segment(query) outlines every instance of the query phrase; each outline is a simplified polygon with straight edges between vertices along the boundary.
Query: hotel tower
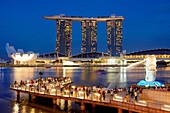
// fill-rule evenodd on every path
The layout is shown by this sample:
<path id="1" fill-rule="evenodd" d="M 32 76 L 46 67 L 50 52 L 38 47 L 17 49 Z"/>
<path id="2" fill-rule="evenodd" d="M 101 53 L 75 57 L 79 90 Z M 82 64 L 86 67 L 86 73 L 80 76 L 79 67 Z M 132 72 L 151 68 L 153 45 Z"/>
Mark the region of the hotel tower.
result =
<path id="1" fill-rule="evenodd" d="M 122 51 L 122 20 L 109 20 L 106 22 L 107 30 L 107 36 L 108 36 L 107 40 L 108 50 L 108 54 L 110 54 L 112 56 L 120 56 L 120 55 Z"/>
<path id="2" fill-rule="evenodd" d="M 72 48 L 71 50 L 72 44 L 72 21 L 70 20 L 62 20 L 58 19 L 60 20 L 56 20 L 56 25 L 57 23 L 56 28 L 57 35 L 56 42 L 56 53 L 58 54 L 60 54 L 58 53 L 63 54 L 67 56 L 71 56 L 71 52 Z"/>
<path id="3" fill-rule="evenodd" d="M 95 21 L 84 20 L 81 22 L 82 32 L 82 44 L 81 51 L 82 53 L 86 53 L 90 52 L 92 53 L 97 51 L 97 22 Z"/>
<path id="4" fill-rule="evenodd" d="M 56 53 L 58 54 L 62 54 L 69 57 L 70 56 L 72 55 L 72 22 L 75 21 L 81 22 L 82 38 L 81 53 L 92 53 L 97 52 L 97 23 L 100 22 L 106 22 L 107 36 L 106 41 L 107 39 L 108 54 L 111 56 L 120 56 L 120 55 L 122 52 L 122 21 L 125 19 L 121 16 L 110 16 L 92 17 L 90 18 L 78 16 L 72 16 L 59 15 L 55 16 L 46 16 L 43 18 L 51 20 L 56 20 L 56 30 L 57 34 L 56 43 Z"/>

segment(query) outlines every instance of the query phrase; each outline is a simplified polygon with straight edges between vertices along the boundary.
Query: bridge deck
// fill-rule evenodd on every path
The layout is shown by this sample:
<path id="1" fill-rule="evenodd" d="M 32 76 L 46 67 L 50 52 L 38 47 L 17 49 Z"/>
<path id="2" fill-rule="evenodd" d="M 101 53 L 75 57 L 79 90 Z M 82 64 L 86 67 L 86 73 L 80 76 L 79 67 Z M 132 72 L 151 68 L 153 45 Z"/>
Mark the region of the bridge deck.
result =
<path id="1" fill-rule="evenodd" d="M 100 94 L 97 92 L 93 92 L 88 96 L 84 93 L 86 92 L 79 91 L 75 91 L 71 93 L 71 91 L 69 90 L 64 90 L 62 93 L 60 90 L 56 90 L 56 91 L 52 93 L 53 92 L 41 92 L 34 89 L 30 89 L 18 87 L 10 87 L 10 89 L 18 92 L 19 94 L 20 92 L 30 94 L 36 96 L 51 98 L 55 99 L 59 99 L 70 100 L 76 102 L 85 103 L 89 103 L 93 105 L 98 105 L 112 107 L 120 109 L 122 109 L 135 112 L 148 113 L 169 113 L 168 109 L 164 110 L 162 109 L 162 105 L 156 108 L 155 107 L 151 107 L 144 103 L 136 102 L 125 102 L 123 97 L 117 96 L 113 96 L 110 94 L 106 94 L 106 98 L 104 99 L 101 94 Z"/>

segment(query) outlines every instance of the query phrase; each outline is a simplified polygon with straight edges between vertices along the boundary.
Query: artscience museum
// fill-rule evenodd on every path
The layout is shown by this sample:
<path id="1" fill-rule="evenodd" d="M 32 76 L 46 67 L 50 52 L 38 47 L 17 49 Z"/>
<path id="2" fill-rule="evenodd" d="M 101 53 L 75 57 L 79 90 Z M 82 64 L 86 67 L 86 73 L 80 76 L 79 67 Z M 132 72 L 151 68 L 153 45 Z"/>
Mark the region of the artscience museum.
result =
<path id="1" fill-rule="evenodd" d="M 18 49 L 17 52 L 14 47 L 15 46 L 10 46 L 8 42 L 6 45 L 6 51 L 9 57 L 10 57 L 14 60 L 14 64 L 29 64 L 27 63 L 33 60 L 37 59 L 37 56 L 40 54 L 36 53 L 35 53 L 31 51 L 29 51 L 25 53 L 22 49 Z"/>

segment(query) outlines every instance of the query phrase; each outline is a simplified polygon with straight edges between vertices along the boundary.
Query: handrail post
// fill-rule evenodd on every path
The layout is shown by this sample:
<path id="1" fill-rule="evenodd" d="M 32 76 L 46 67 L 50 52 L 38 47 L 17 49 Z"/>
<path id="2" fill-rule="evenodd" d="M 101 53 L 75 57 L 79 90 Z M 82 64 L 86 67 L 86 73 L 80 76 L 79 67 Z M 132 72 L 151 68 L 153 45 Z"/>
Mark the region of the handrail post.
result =
<path id="1" fill-rule="evenodd" d="M 81 111 L 84 111 L 85 109 L 85 107 L 84 102 L 81 102 L 81 106 L 80 107 Z"/>

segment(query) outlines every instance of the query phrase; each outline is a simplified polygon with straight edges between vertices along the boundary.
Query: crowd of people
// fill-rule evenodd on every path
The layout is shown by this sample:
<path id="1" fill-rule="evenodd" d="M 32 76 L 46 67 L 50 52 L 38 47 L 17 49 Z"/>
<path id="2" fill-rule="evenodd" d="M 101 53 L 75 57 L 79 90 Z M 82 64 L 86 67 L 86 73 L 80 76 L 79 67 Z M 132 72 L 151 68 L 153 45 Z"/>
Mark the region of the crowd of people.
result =
<path id="1" fill-rule="evenodd" d="M 62 87 L 61 89 L 61 93 L 63 93 L 68 90 L 69 93 L 70 91 L 70 95 L 74 97 L 83 97 L 85 99 L 93 99 L 91 98 L 95 99 L 94 98 L 98 100 L 99 101 L 103 101 L 101 100 L 105 101 L 106 97 L 106 95 L 110 95 L 111 97 L 111 98 L 116 94 L 119 92 L 121 92 L 125 90 L 124 88 L 119 88 L 115 87 L 114 89 L 110 89 L 104 88 L 100 86 L 101 87 L 91 86 L 73 86 L 69 85 L 65 87 Z"/>
<path id="2" fill-rule="evenodd" d="M 140 97 L 142 93 L 143 88 L 138 86 L 135 84 L 130 87 L 128 87 L 127 92 L 125 96 L 125 101 L 128 102 L 132 102 L 133 100 L 138 101 L 138 100 Z"/>
<path id="3" fill-rule="evenodd" d="M 119 88 L 116 86 L 115 88 L 111 89 L 104 88 L 100 86 L 101 87 L 93 86 L 74 86 L 69 84 L 72 83 L 72 79 L 68 77 L 48 77 L 46 78 L 39 78 L 34 80 L 30 80 L 22 81 L 22 80 L 19 82 L 15 81 L 11 86 L 13 88 L 29 91 L 40 92 L 43 88 L 43 94 L 50 94 L 50 90 L 53 89 L 57 89 L 55 90 L 56 92 L 54 93 L 59 93 L 56 91 L 61 91 L 59 92 L 61 95 L 66 94 L 67 91 L 69 95 L 77 97 L 83 97 L 85 99 L 90 99 L 95 98 L 99 101 L 105 101 L 106 97 L 106 95 L 110 95 L 111 99 L 112 98 L 119 93 L 117 92 L 123 92 L 127 90 L 124 88 Z"/>
<path id="4" fill-rule="evenodd" d="M 170 91 L 170 85 L 160 86 L 154 86 L 152 87 L 148 86 L 150 87 L 146 87 L 142 86 L 144 87 L 138 86 L 135 84 L 130 87 L 128 87 L 127 92 L 127 94 L 125 96 L 125 101 L 127 102 L 131 102 L 133 100 L 138 101 L 138 99 L 140 99 L 142 94 L 142 90 L 145 89 L 155 90 L 164 91 Z"/>
<path id="5" fill-rule="evenodd" d="M 22 88 L 30 90 L 28 91 L 34 90 L 38 91 L 43 88 L 43 89 L 48 91 L 49 89 L 54 88 L 59 88 L 63 87 L 68 84 L 72 83 L 72 79 L 69 77 L 48 77 L 46 78 L 40 78 L 33 80 L 34 79 L 23 81 L 21 80 L 20 82 L 16 81 L 11 85 L 11 87 L 16 88 Z"/>
<path id="6" fill-rule="evenodd" d="M 135 84 L 127 88 L 118 88 L 116 85 L 115 88 L 111 89 L 104 88 L 100 86 L 101 87 L 91 86 L 74 86 L 69 83 L 71 83 L 73 82 L 71 78 L 67 77 L 48 77 L 46 78 L 40 78 L 33 80 L 20 81 L 20 82 L 15 81 L 11 86 L 14 88 L 25 88 L 25 90 L 28 89 L 28 91 L 36 90 L 36 92 L 40 92 L 41 89 L 44 89 L 43 92 L 49 94 L 50 90 L 52 89 L 56 89 L 56 94 L 58 93 L 57 90 L 59 90 L 61 94 L 66 94 L 66 91 L 68 92 L 67 94 L 76 97 L 82 97 L 85 99 L 90 99 L 95 98 L 100 101 L 105 101 L 106 99 L 106 95 L 107 95 L 111 96 L 109 98 L 111 99 L 118 95 L 122 96 L 125 102 L 129 102 L 138 101 L 138 99 L 140 99 L 142 92 L 142 91 L 144 88 L 145 87 L 140 87 Z M 160 87 L 154 86 L 156 87 L 146 87 L 149 89 L 159 90 L 168 91 L 169 89 L 169 87 Z M 120 92 L 124 92 L 121 94 L 126 94 L 124 95 L 120 95 Z"/>

